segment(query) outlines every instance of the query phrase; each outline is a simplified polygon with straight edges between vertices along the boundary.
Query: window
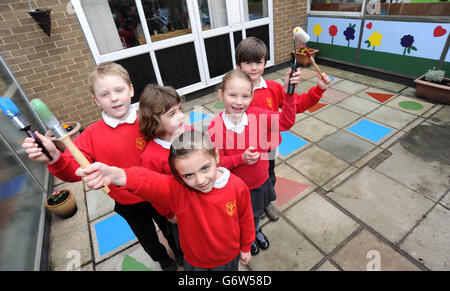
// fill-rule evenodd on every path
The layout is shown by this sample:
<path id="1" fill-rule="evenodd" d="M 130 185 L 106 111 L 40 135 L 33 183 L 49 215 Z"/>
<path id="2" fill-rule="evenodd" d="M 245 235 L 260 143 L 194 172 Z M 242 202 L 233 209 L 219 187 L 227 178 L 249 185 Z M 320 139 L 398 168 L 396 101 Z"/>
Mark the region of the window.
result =
<path id="1" fill-rule="evenodd" d="M 395 1 L 389 0 L 369 0 L 367 6 L 367 13 L 373 15 L 404 15 L 427 16 L 450 16 L 450 3 L 446 0 L 403 0 Z"/>
<path id="2" fill-rule="evenodd" d="M 136 6 L 134 1 L 128 0 L 82 0 L 81 5 L 93 34 L 100 54 L 104 54 L 140 45 L 146 43 Z"/>
<path id="3" fill-rule="evenodd" d="M 226 0 L 198 0 L 198 4 L 199 12 L 202 28 L 202 30 L 206 30 L 226 26 L 228 25 L 226 5 Z"/>
<path id="4" fill-rule="evenodd" d="M 142 4 L 149 32 L 150 32 L 152 42 L 170 38 L 191 33 L 191 26 L 187 7 L 186 0 L 142 0 Z"/>
<path id="5" fill-rule="evenodd" d="M 319 11 L 332 11 L 353 12 L 360 12 L 362 7 L 362 0 L 311 0 L 311 6 L 310 10 Z"/>
<path id="6" fill-rule="evenodd" d="M 266 0 L 244 0 L 244 9 L 245 21 L 249 21 L 268 17 L 268 1 Z"/>

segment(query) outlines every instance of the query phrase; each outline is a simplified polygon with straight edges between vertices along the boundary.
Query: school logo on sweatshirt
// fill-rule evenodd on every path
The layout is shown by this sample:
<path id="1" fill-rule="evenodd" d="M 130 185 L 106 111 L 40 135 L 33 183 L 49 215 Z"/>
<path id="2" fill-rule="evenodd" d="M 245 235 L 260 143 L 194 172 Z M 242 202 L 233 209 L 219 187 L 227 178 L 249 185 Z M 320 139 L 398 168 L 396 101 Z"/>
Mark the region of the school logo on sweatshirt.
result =
<path id="1" fill-rule="evenodd" d="M 144 137 L 138 137 L 140 138 L 136 138 L 136 145 L 139 150 L 144 150 L 146 146 L 146 139 L 145 141 Z"/>
<path id="2" fill-rule="evenodd" d="M 270 109 L 271 108 L 273 107 L 272 99 L 273 98 L 269 97 L 266 99 L 267 105 Z"/>
<path id="3" fill-rule="evenodd" d="M 226 203 L 226 210 L 229 215 L 232 216 L 236 213 L 236 200 L 229 202 Z"/>

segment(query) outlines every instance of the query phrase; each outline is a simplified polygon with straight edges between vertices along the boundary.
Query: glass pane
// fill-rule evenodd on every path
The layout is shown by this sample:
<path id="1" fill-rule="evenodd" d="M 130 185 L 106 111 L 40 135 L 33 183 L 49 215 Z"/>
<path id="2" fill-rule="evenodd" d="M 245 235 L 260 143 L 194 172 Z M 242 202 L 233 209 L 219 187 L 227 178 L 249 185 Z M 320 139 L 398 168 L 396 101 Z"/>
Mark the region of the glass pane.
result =
<path id="1" fill-rule="evenodd" d="M 193 42 L 184 44 L 160 50 L 155 52 L 158 62 L 159 68 L 164 85 L 171 86 L 177 89 L 200 82 L 200 77 L 194 44 Z"/>
<path id="2" fill-rule="evenodd" d="M 244 9 L 245 21 L 249 21 L 262 18 L 268 17 L 268 1 L 266 0 L 248 0 L 246 1 L 244 0 Z"/>
<path id="3" fill-rule="evenodd" d="M 152 83 L 157 83 L 156 77 L 154 72 L 153 67 L 150 56 L 148 53 L 116 61 L 115 62 L 121 65 L 126 69 L 130 76 L 130 78 L 134 88 L 134 95 L 132 99 L 132 103 L 138 102 L 140 98 L 142 92 L 146 85 Z"/>
<path id="4" fill-rule="evenodd" d="M 208 63 L 209 73 L 211 78 L 219 76 L 233 69 L 233 62 L 231 53 L 230 42 L 230 38 L 228 34 L 218 36 L 204 39 L 206 51 Z"/>
<path id="5" fill-rule="evenodd" d="M 0 232 L 0 271 L 13 270 L 34 270 L 39 262 L 35 262 L 36 254 L 40 253 L 42 249 L 37 249 L 38 241 L 41 237 L 42 231 L 40 227 L 43 208 L 43 200 L 46 194 L 43 188 L 47 187 L 46 175 L 47 171 L 45 164 L 33 162 L 28 159 L 27 155 L 21 146 L 22 141 L 27 135 L 18 129 L 13 122 L 2 113 L 0 113 Z M 28 106 L 25 98 L 18 86 L 6 69 L 4 63 L 0 57 L 0 96 L 5 96 L 10 98 L 30 124 L 32 129 L 44 132 L 42 128 Z M 45 187 L 36 182 L 40 181 Z M 24 163 L 27 169 L 20 162 Z M 31 174 L 35 176 L 34 180 Z"/>
<path id="6" fill-rule="evenodd" d="M 81 4 L 100 53 L 104 54 L 140 45 L 146 43 L 142 27 L 134 0 L 81 0 Z"/>
<path id="7" fill-rule="evenodd" d="M 386 0 L 369 0 L 367 6 L 366 10 L 368 14 L 377 15 L 406 15 L 429 16 L 450 16 L 450 3 L 446 0 L 414 0 L 408 1 L 409 3 L 404 2 L 402 3 L 390 3 L 394 1 Z"/>
<path id="8" fill-rule="evenodd" d="M 142 0 L 142 4 L 143 6 L 148 28 L 153 42 L 182 35 L 191 33 L 191 29 L 189 16 L 187 7 L 186 0 Z"/>
<path id="9" fill-rule="evenodd" d="M 204 30 L 212 29 L 220 27 L 227 26 L 228 24 L 226 5 L 226 0 L 198 0 L 198 5 L 200 17 L 202 28 Z"/>
<path id="10" fill-rule="evenodd" d="M 263 41 L 268 49 L 269 57 L 268 62 L 270 59 L 270 54 L 269 35 L 269 26 L 267 25 L 263 25 L 265 26 L 260 26 L 252 28 L 246 29 L 246 37 L 252 37 L 250 36 L 256 37 Z"/>
<path id="11" fill-rule="evenodd" d="M 360 12 L 361 10 L 362 4 L 362 0 L 311 0 L 311 10 L 320 11 L 331 11 Z"/>
<path id="12" fill-rule="evenodd" d="M 236 48 L 238 44 L 239 44 L 242 39 L 242 31 L 238 30 L 240 31 L 237 31 L 233 32 L 234 42 L 235 48 Z"/>

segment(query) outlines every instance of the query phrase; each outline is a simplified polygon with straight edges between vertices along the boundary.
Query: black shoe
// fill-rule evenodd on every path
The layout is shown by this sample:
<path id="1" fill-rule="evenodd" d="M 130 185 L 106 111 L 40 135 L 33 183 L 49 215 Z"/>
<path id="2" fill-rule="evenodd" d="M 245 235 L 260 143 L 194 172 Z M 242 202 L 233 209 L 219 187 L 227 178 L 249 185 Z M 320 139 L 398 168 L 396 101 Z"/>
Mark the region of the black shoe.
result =
<path id="1" fill-rule="evenodd" d="M 251 255 L 254 256 L 258 254 L 259 252 L 259 248 L 255 241 L 253 241 L 251 245 Z"/>
<path id="2" fill-rule="evenodd" d="M 258 232 L 261 234 L 262 234 L 263 238 L 262 239 L 258 239 L 258 235 L 256 235 L 256 241 L 258 246 L 263 250 L 267 249 L 269 246 L 270 245 L 268 240 L 266 236 L 262 233 L 262 231 Z"/>
<path id="3" fill-rule="evenodd" d="M 184 255 L 182 254 L 180 255 L 175 257 L 175 261 L 178 265 L 183 267 L 184 265 Z"/>
<path id="4" fill-rule="evenodd" d="M 164 271 L 177 271 L 177 266 L 175 262 L 171 259 L 170 258 L 165 261 L 158 262 L 163 270 Z"/>

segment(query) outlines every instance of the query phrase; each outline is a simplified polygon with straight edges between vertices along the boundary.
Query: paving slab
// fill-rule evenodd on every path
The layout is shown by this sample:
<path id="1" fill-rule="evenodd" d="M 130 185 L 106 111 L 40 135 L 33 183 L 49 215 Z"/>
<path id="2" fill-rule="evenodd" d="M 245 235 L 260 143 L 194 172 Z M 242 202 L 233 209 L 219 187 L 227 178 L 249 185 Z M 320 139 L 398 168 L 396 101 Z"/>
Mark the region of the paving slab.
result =
<path id="1" fill-rule="evenodd" d="M 114 210 L 115 202 L 110 196 L 106 194 L 101 190 L 90 190 L 85 193 L 88 213 L 88 218 L 90 222 L 112 212 Z"/>
<path id="2" fill-rule="evenodd" d="M 359 233 L 331 258 L 345 271 L 368 271 L 372 270 L 387 271 L 417 271 L 422 270 L 413 263 L 406 259 L 398 252 L 371 233 L 364 229 Z"/>
<path id="3" fill-rule="evenodd" d="M 56 271 L 60 271 L 71 270 L 92 261 L 91 249 L 90 242 L 84 194 L 84 186 L 82 181 L 73 183 L 60 183 L 54 190 L 69 189 L 75 197 L 78 209 L 75 215 L 69 218 L 62 219 L 52 213 L 52 222 L 49 237 L 49 269 Z M 78 260 L 79 266 L 73 266 L 74 259 Z"/>
<path id="4" fill-rule="evenodd" d="M 303 233 L 325 252 L 327 254 L 331 252 L 358 228 L 358 224 L 335 207 L 315 192 L 313 192 L 285 212 L 286 217 Z"/>
<path id="5" fill-rule="evenodd" d="M 368 167 L 364 167 L 358 172 L 333 190 L 333 188 L 327 195 L 356 217 L 391 241 L 396 242 L 401 240 L 415 225 L 429 209 L 433 206 L 433 202 L 406 187 L 378 172 Z"/>
<path id="6" fill-rule="evenodd" d="M 340 270 L 336 268 L 333 264 L 328 261 L 327 261 L 321 265 L 317 270 L 318 271 L 338 271 Z"/>
<path id="7" fill-rule="evenodd" d="M 417 118 L 417 116 L 409 113 L 405 112 L 389 107 L 385 106 L 381 106 L 370 113 L 366 116 L 369 118 L 397 129 L 401 129 L 406 126 L 415 119 Z"/>
<path id="8" fill-rule="evenodd" d="M 297 85 L 295 88 L 295 92 L 299 94 L 306 93 L 304 92 L 308 92 L 309 89 L 317 85 L 317 83 L 312 82 L 308 80 L 301 80 Z M 284 80 L 283 83 L 284 85 Z"/>
<path id="9" fill-rule="evenodd" d="M 441 271 L 450 271 L 450 229 L 449 225 L 450 221 L 450 210 L 446 209 L 438 204 L 436 206 L 416 228 L 412 232 L 401 245 L 409 254 L 421 262 L 427 267 L 432 270 Z"/>
<path id="10" fill-rule="evenodd" d="M 283 163 L 275 167 L 275 173 L 277 177 L 277 181 L 275 185 L 275 190 L 277 194 L 277 198 L 276 202 L 279 210 L 282 211 L 290 206 L 316 189 L 318 186 L 287 164 Z M 284 183 L 287 185 L 283 185 L 282 179 L 287 179 L 296 183 Z"/>
<path id="11" fill-rule="evenodd" d="M 338 158 L 324 150 L 314 145 L 311 146 L 285 162 L 311 180 L 316 184 L 320 186 L 327 182 L 349 167 L 348 163 Z"/>
<path id="12" fill-rule="evenodd" d="M 321 99 L 322 102 L 326 102 L 332 104 L 338 103 L 339 102 L 351 96 L 351 94 L 345 92 L 331 87 L 329 87 L 323 94 L 322 98 Z"/>
<path id="13" fill-rule="evenodd" d="M 265 250 L 261 250 L 259 254 L 255 256 L 253 256 L 249 264 L 249 268 L 253 271 L 281 271 L 285 270 L 294 271 L 304 271 L 309 270 L 317 264 L 324 256 L 309 242 L 303 237 L 290 225 L 280 216 L 280 219 L 274 223 L 269 223 L 263 226 L 262 229 L 270 242 L 270 247 Z"/>
<path id="14" fill-rule="evenodd" d="M 346 109 L 358 114 L 364 115 L 372 111 L 376 108 L 380 106 L 380 104 L 371 101 L 366 99 L 355 96 L 351 96 L 343 100 L 335 105 Z"/>
<path id="15" fill-rule="evenodd" d="M 337 128 L 326 123 L 320 120 L 313 117 L 305 118 L 301 122 L 297 122 L 290 130 L 294 132 L 302 137 L 306 138 L 308 140 L 313 142 L 317 142 L 327 136 L 337 131 Z"/>
<path id="16" fill-rule="evenodd" d="M 335 155 L 339 158 L 349 163 L 353 163 L 357 161 L 371 151 L 375 146 L 375 145 L 355 136 L 353 134 L 343 131 L 339 131 L 321 140 L 317 145 L 323 149 Z"/>
<path id="17" fill-rule="evenodd" d="M 377 167 L 376 170 L 390 177 L 411 189 L 436 202 L 447 192 L 450 186 L 450 164 L 444 164 L 436 160 L 432 160 L 428 158 L 422 159 L 421 156 L 409 151 L 399 143 L 398 143 L 390 148 L 391 156 Z"/>
<path id="18" fill-rule="evenodd" d="M 335 106 L 326 106 L 328 107 L 313 115 L 317 118 L 328 123 L 329 124 L 334 126 L 338 128 L 341 128 L 345 126 L 354 121 L 360 117 L 360 115 L 352 112 L 348 110 Z"/>
<path id="19" fill-rule="evenodd" d="M 140 244 L 136 244 L 129 248 L 124 251 L 119 253 L 111 258 L 100 263 L 96 265 L 96 271 L 162 271 L 162 269 L 158 262 L 153 261 L 145 251 Z"/>
<path id="20" fill-rule="evenodd" d="M 348 80 L 344 80 L 342 81 L 331 85 L 332 88 L 348 93 L 352 95 L 353 95 L 367 88 L 367 86 L 365 85 L 354 82 Z"/>
<path id="21" fill-rule="evenodd" d="M 401 95 L 394 98 L 390 101 L 386 103 L 386 105 L 402 111 L 403 111 L 416 115 L 422 115 L 434 106 L 434 104 L 420 100 L 417 98 L 409 97 Z"/>
<path id="22" fill-rule="evenodd" d="M 447 128 L 450 127 L 450 106 L 445 106 L 430 117 L 432 118 L 427 119 L 427 121 L 433 124 L 440 125 L 447 127 Z"/>
<path id="23" fill-rule="evenodd" d="M 316 76 L 317 76 L 317 72 L 314 70 L 307 69 L 303 68 L 301 68 L 301 72 L 300 77 L 302 80 L 307 80 L 312 78 Z M 317 79 L 315 80 L 311 80 L 312 82 L 317 83 Z"/>

